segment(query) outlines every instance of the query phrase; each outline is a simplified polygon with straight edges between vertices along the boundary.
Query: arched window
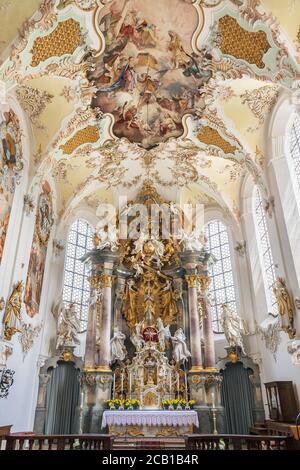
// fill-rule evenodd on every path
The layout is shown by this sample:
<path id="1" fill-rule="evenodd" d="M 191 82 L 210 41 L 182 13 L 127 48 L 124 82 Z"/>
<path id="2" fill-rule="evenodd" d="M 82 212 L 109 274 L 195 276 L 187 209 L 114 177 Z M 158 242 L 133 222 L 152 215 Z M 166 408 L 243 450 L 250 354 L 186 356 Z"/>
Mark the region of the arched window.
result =
<path id="1" fill-rule="evenodd" d="M 268 307 L 272 313 L 277 313 L 277 307 L 276 298 L 273 291 L 273 288 L 276 281 L 275 266 L 273 258 L 267 223 L 263 202 L 259 189 L 256 187 L 254 197 L 255 218 L 257 233 L 258 244 L 263 272 L 266 296 Z"/>
<path id="2" fill-rule="evenodd" d="M 75 303 L 78 317 L 79 315 L 82 331 L 86 328 L 88 316 L 88 309 L 90 293 L 90 288 L 88 279 L 89 273 L 89 269 L 87 265 L 80 261 L 81 258 L 85 253 L 93 248 L 93 244 L 92 240 L 93 232 L 91 227 L 85 220 L 77 219 L 72 225 L 69 232 L 66 254 L 64 278 L 63 300 L 65 304 Z"/>
<path id="3" fill-rule="evenodd" d="M 213 313 L 213 328 L 215 332 L 222 332 L 220 321 L 222 311 L 222 304 L 226 303 L 235 311 L 237 310 L 231 258 L 227 228 L 222 222 L 216 220 L 207 224 L 205 228 L 205 234 L 208 240 L 208 246 L 210 251 L 215 257 L 217 261 L 210 269 L 211 282 L 210 286 L 211 302 Z"/>
<path id="4" fill-rule="evenodd" d="M 291 158 L 293 165 L 294 171 L 299 189 L 300 187 L 300 119 L 298 115 L 296 115 L 291 129 L 290 140 L 290 154 L 292 158 Z"/>

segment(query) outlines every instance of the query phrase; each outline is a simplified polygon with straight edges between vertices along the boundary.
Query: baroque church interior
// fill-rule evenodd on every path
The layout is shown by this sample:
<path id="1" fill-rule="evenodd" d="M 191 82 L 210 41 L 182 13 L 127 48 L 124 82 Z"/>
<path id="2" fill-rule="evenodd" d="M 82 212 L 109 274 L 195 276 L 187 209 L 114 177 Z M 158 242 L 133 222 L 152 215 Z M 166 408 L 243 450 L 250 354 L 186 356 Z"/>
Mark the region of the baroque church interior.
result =
<path id="1" fill-rule="evenodd" d="M 156 0 L 0 0 L 0 449 L 71 448 L 113 448 L 130 443 L 155 442 L 196 449 L 242 448 L 273 449 L 299 446 L 300 343 L 300 0 Z"/>

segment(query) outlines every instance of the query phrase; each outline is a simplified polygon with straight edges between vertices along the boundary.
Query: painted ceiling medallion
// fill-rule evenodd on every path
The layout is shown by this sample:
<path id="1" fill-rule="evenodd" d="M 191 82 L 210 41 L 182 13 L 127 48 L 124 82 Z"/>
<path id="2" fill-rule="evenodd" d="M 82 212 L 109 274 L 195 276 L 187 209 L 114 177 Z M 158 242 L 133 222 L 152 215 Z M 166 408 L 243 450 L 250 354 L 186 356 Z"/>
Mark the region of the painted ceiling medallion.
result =
<path id="1" fill-rule="evenodd" d="M 212 77 L 209 68 L 211 56 L 207 53 L 202 53 L 202 60 L 191 47 L 192 38 L 199 21 L 197 11 L 193 5 L 180 0 L 173 0 L 171 9 L 169 0 L 161 0 L 158 8 L 153 8 L 153 3 L 140 0 L 115 0 L 103 8 L 99 17 L 99 27 L 105 39 L 105 49 L 103 54 L 95 60 L 93 71 L 89 74 L 89 79 L 97 88 L 96 95 L 92 102 L 92 107 L 98 107 L 105 113 L 110 113 L 114 118 L 113 132 L 118 138 L 126 137 L 129 141 L 141 144 L 146 150 L 172 137 L 179 137 L 183 132 L 182 118 L 186 114 L 200 114 L 202 105 L 201 88 Z"/>
<path id="2" fill-rule="evenodd" d="M 267 39 L 267 35 L 264 31 L 250 32 L 242 28 L 236 19 L 228 15 L 224 15 L 219 21 L 220 48 L 223 54 L 230 55 L 238 59 L 242 59 L 251 64 L 255 64 L 258 68 L 262 69 L 266 66 L 263 60 L 263 56 L 271 47 Z"/>
<path id="3" fill-rule="evenodd" d="M 73 136 L 64 144 L 60 146 L 60 149 L 66 154 L 70 155 L 80 146 L 86 143 L 94 143 L 98 141 L 99 137 L 99 131 L 97 127 L 90 125 L 80 130 Z"/>
<path id="4" fill-rule="evenodd" d="M 39 37 L 34 40 L 33 46 L 31 52 L 32 53 L 31 66 L 36 67 L 42 62 L 51 57 L 59 57 L 65 54 L 73 54 L 76 49 L 80 44 L 81 40 L 80 24 L 70 17 L 69 19 L 58 24 L 56 28 L 48 36 Z"/>

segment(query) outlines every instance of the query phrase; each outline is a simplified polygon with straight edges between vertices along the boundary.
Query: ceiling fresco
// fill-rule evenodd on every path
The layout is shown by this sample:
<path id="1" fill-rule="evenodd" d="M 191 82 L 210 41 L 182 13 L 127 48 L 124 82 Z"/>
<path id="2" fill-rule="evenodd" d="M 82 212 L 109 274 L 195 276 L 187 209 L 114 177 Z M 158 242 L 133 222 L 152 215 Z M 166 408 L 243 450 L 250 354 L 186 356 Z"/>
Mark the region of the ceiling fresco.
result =
<path id="1" fill-rule="evenodd" d="M 207 205 L 218 205 L 238 221 L 241 213 L 240 202 L 241 186 L 248 173 L 260 187 L 265 198 L 269 197 L 265 173 L 265 126 L 282 90 L 292 90 L 300 76 L 300 0 L 172 0 L 159 0 L 155 3 L 141 0 L 53 0 L 16 2 L 0 0 L 0 12 L 13 24 L 12 28 L 4 27 L 0 35 L 0 79 L 6 91 L 13 94 L 28 117 L 32 134 L 32 158 L 30 164 L 33 184 L 46 175 L 52 175 L 56 185 L 56 202 L 59 214 L 63 220 L 78 204 L 96 208 L 98 201 L 115 201 L 118 193 L 133 198 L 145 180 L 150 180 L 165 199 L 180 201 L 196 200 Z"/>

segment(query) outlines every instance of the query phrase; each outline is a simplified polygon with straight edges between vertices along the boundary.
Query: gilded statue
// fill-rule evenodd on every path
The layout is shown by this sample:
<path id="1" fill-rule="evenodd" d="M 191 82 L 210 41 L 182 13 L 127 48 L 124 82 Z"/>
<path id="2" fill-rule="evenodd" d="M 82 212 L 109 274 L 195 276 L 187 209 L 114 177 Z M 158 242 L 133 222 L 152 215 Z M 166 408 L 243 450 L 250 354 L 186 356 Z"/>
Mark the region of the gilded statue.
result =
<path id="1" fill-rule="evenodd" d="M 275 295 L 278 308 L 278 311 L 280 315 L 282 327 L 283 330 L 288 333 L 289 338 L 292 339 L 295 337 L 296 333 L 294 326 L 294 317 L 293 306 L 291 298 L 287 290 L 285 281 L 282 277 L 278 277 L 274 286 L 273 291 Z"/>
<path id="2" fill-rule="evenodd" d="M 23 282 L 19 281 L 14 285 L 12 293 L 9 298 L 7 302 L 5 311 L 3 319 L 4 329 L 4 339 L 9 341 L 15 333 L 22 331 L 16 327 L 17 321 L 21 322 L 21 306 L 22 302 Z"/>

